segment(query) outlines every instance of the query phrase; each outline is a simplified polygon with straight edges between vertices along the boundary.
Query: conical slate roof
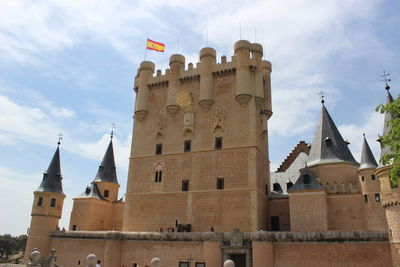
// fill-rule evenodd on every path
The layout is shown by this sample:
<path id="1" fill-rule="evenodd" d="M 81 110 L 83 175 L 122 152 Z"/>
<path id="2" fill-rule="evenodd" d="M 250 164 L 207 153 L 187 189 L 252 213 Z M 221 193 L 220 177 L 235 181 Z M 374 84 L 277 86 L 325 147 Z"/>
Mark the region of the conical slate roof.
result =
<path id="1" fill-rule="evenodd" d="M 359 168 L 358 170 L 366 169 L 370 169 L 370 168 L 374 169 L 377 168 L 378 165 L 376 161 L 364 134 L 364 139 L 363 143 L 361 159 Z"/>
<path id="2" fill-rule="evenodd" d="M 41 183 L 39 187 L 36 191 L 57 193 L 62 194 L 63 194 L 62 183 L 62 179 L 60 163 L 60 157 L 59 146 L 58 146 L 50 163 L 46 172 L 43 173 L 43 178 Z"/>
<path id="3" fill-rule="evenodd" d="M 309 168 L 307 167 L 309 166 L 305 166 L 301 172 L 301 173 L 295 184 L 289 189 L 289 194 L 291 191 L 318 190 L 323 190 L 324 188 L 322 185 L 317 182 L 316 178 Z"/>
<path id="4" fill-rule="evenodd" d="M 384 122 L 383 135 L 381 136 L 384 136 L 389 132 L 390 128 L 387 123 L 393 119 L 391 112 L 387 112 L 385 113 Z M 386 86 L 387 94 L 386 100 L 386 104 L 392 103 L 394 100 L 389 90 L 391 88 L 388 86 Z M 390 147 L 388 146 L 381 147 L 381 158 L 385 156 L 386 155 L 391 153 Z M 380 162 L 379 166 L 383 166 Z"/>
<path id="5" fill-rule="evenodd" d="M 92 198 L 102 200 L 106 200 L 101 194 L 98 188 L 97 184 L 93 183 L 90 184 L 82 194 L 77 197 L 80 198 Z"/>
<path id="6" fill-rule="evenodd" d="M 334 122 L 323 104 L 322 107 L 319 123 L 315 132 L 308 160 L 308 165 L 313 165 L 321 163 L 348 162 L 357 163 L 350 151 L 348 147 L 348 143 L 344 141 Z"/>
<path id="7" fill-rule="evenodd" d="M 102 161 L 99 167 L 99 169 L 94 180 L 94 182 L 107 182 L 114 183 L 118 184 L 116 171 L 116 167 L 114 157 L 113 146 L 112 139 L 111 139 L 108 146 Z"/>

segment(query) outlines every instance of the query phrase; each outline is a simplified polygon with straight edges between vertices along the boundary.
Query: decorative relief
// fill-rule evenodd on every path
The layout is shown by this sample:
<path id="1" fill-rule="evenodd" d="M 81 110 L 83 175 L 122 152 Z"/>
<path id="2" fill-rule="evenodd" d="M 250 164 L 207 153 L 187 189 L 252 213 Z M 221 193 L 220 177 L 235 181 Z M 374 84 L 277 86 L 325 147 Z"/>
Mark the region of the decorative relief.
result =
<path id="1" fill-rule="evenodd" d="M 156 116 L 155 121 L 157 131 L 157 135 L 164 135 L 164 133 L 166 126 L 167 121 L 166 118 L 165 114 L 163 109 L 160 109 L 159 112 L 160 113 Z"/>
<path id="2" fill-rule="evenodd" d="M 213 121 L 214 121 L 213 127 L 215 130 L 218 126 L 219 127 L 223 128 L 223 124 L 225 119 L 225 112 L 220 100 L 218 100 L 216 104 L 214 113 L 214 117 Z"/>

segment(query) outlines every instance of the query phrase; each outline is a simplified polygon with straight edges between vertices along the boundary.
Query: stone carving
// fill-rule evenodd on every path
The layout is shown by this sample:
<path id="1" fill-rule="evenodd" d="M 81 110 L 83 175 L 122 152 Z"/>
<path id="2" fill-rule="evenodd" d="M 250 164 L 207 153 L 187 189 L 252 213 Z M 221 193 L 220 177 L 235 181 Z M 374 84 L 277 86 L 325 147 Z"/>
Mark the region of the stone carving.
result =
<path id="1" fill-rule="evenodd" d="M 151 267 L 159 267 L 161 266 L 161 262 L 159 258 L 153 258 L 151 261 Z"/>
<path id="2" fill-rule="evenodd" d="M 189 131 L 193 132 L 194 128 L 194 114 L 193 109 L 191 104 L 185 108 L 185 111 L 183 120 L 183 131 L 185 134 L 188 130 Z"/>
<path id="3" fill-rule="evenodd" d="M 155 121 L 156 124 L 157 134 L 159 134 L 163 135 L 165 130 L 166 124 L 166 117 L 163 109 L 160 109 Z"/>
<path id="4" fill-rule="evenodd" d="M 222 105 L 220 100 L 218 100 L 216 104 L 215 110 L 214 113 L 214 128 L 213 126 L 214 130 L 218 126 L 222 128 L 222 125 L 225 118 L 225 112 Z"/>

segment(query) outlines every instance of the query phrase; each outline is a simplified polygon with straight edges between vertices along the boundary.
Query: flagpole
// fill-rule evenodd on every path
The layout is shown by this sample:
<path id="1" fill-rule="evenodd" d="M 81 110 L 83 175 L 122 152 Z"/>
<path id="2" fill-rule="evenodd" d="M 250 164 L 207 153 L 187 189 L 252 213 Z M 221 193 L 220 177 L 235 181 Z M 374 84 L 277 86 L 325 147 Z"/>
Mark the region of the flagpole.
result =
<path id="1" fill-rule="evenodd" d="M 148 38 L 147 36 L 146 43 L 145 52 L 144 57 L 144 61 L 146 61 L 147 50 L 147 46 Z"/>

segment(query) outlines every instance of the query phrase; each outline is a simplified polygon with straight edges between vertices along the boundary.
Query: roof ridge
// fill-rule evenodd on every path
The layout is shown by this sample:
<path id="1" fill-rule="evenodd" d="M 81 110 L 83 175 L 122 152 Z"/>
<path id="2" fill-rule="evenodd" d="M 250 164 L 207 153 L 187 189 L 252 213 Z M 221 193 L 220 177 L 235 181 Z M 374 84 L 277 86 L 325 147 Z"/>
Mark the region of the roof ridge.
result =
<path id="1" fill-rule="evenodd" d="M 277 172 L 285 172 L 290 166 L 301 152 L 303 152 L 309 155 L 310 149 L 310 145 L 304 141 L 299 141 L 299 142 L 292 150 L 289 154 L 282 162 L 276 171 Z"/>

